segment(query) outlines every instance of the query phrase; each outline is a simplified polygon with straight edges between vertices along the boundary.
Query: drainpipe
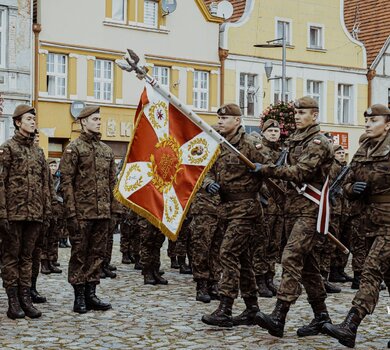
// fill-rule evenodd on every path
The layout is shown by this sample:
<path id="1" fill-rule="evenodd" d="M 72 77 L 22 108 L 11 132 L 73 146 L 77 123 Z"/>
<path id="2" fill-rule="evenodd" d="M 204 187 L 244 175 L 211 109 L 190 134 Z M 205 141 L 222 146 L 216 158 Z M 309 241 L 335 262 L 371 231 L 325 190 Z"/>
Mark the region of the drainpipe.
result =
<path id="1" fill-rule="evenodd" d="M 225 69 L 225 61 L 228 56 L 229 51 L 225 49 L 219 48 L 219 57 L 221 66 L 220 71 L 221 69 L 220 80 L 220 105 L 223 105 L 224 103 L 224 87 L 225 77 L 224 73 Z"/>
<path id="2" fill-rule="evenodd" d="M 34 41 L 34 89 L 33 93 L 34 97 L 33 105 L 36 110 L 36 123 L 38 126 L 38 115 L 39 117 L 38 109 L 38 105 L 39 83 L 39 34 L 41 31 L 41 25 L 38 23 L 34 23 L 33 25 Z"/>
<path id="3" fill-rule="evenodd" d="M 368 101 L 368 106 L 369 108 L 372 104 L 372 81 L 373 79 L 376 75 L 376 70 L 374 69 L 369 68 L 367 73 L 366 75 L 368 82 L 368 96 L 367 103 Z"/>

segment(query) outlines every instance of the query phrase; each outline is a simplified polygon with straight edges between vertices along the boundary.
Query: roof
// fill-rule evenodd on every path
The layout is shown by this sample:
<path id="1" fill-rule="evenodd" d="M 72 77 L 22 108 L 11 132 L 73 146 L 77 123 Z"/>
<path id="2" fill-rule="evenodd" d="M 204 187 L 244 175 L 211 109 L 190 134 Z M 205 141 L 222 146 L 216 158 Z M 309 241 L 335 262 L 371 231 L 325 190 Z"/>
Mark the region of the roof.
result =
<path id="1" fill-rule="evenodd" d="M 346 27 L 353 37 L 360 41 L 365 45 L 367 53 L 367 63 L 369 68 L 378 55 L 390 35 L 390 1 L 386 0 L 348 0 L 344 2 L 344 16 Z M 353 35 L 354 28 L 357 29 L 357 35 Z"/>
<path id="2" fill-rule="evenodd" d="M 227 20 L 229 22 L 237 22 L 242 16 L 244 12 L 246 4 L 246 0 L 230 0 L 230 2 L 233 6 L 233 13 L 232 17 Z M 203 0 L 203 1 L 210 12 L 210 4 L 214 2 L 214 3 L 218 3 L 223 0 Z"/>

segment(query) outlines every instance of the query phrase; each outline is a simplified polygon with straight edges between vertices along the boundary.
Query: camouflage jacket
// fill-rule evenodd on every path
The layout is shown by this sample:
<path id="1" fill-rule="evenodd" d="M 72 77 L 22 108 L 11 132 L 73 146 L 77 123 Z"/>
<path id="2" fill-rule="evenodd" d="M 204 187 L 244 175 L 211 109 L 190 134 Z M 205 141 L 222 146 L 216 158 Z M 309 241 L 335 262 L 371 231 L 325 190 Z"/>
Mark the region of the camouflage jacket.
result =
<path id="1" fill-rule="evenodd" d="M 23 136 L 20 132 L 16 131 L 15 136 L 0 146 L 0 218 L 7 218 L 11 221 L 36 221 L 41 222 L 50 216 L 51 212 L 49 181 L 48 169 L 43 150 L 34 144 L 34 139 Z"/>
<path id="2" fill-rule="evenodd" d="M 274 165 L 264 165 L 260 171 L 261 176 L 281 179 L 287 181 L 291 181 L 301 188 L 305 183 L 310 184 L 321 190 L 329 173 L 333 160 L 333 150 L 331 145 L 326 137 L 320 133 L 320 128 L 317 123 L 303 130 L 298 130 L 289 138 L 289 151 L 287 165 L 278 166 Z M 317 217 L 318 213 L 318 205 L 297 192 L 295 188 L 288 182 L 285 203 L 285 215 L 290 216 L 296 216 Z"/>
<path id="3" fill-rule="evenodd" d="M 189 213 L 190 216 L 204 214 L 217 216 L 217 209 L 220 204 L 220 197 L 218 194 L 214 195 L 209 195 L 202 187 L 197 193 L 191 205 Z"/>
<path id="4" fill-rule="evenodd" d="M 114 198 L 113 192 L 116 180 L 115 176 L 116 170 L 113 151 L 109 146 L 100 141 L 100 134 L 90 134 L 83 131 L 79 138 L 70 143 L 65 150 L 60 163 L 60 169 L 61 183 L 64 199 L 65 217 L 70 218 L 75 216 L 79 219 L 98 219 L 111 218 L 111 213 L 121 213 L 120 205 Z"/>
<path id="5" fill-rule="evenodd" d="M 220 156 L 214 164 L 204 181 L 203 187 L 205 188 L 213 182 L 217 182 L 220 186 L 220 193 L 222 204 L 218 209 L 218 214 L 223 218 L 233 219 L 238 218 L 253 218 L 258 217 L 262 213 L 258 197 L 258 193 L 262 184 L 254 173 L 250 173 L 247 167 L 237 156 L 226 149 L 222 148 Z M 266 163 L 269 160 L 260 152 L 255 147 L 257 140 L 245 133 L 244 129 L 241 125 L 236 134 L 228 141 L 250 160 L 256 162 Z"/>
<path id="6" fill-rule="evenodd" d="M 366 234 L 370 236 L 385 234 L 389 233 L 390 221 L 390 133 L 388 132 L 386 136 L 379 141 L 370 150 L 371 144 L 370 139 L 365 140 L 355 154 L 351 162 L 351 169 L 345 181 L 344 190 L 347 197 L 352 200 L 359 199 L 352 191 L 352 187 L 355 182 L 367 182 L 368 188 L 366 193 L 363 198 L 365 205 L 363 211 L 367 215 L 364 221 Z"/>

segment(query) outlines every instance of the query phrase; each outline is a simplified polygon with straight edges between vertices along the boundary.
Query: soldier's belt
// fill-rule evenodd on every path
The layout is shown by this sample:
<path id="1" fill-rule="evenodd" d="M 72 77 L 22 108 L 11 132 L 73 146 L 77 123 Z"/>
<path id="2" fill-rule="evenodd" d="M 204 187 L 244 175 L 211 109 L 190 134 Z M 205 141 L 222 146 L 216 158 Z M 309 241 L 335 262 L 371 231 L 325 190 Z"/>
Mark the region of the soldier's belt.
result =
<path id="1" fill-rule="evenodd" d="M 257 193 L 249 192 L 241 192 L 239 193 L 222 193 L 220 194 L 221 200 L 222 202 L 237 201 L 247 199 L 256 199 L 257 197 Z"/>
<path id="2" fill-rule="evenodd" d="M 368 197 L 367 199 L 368 203 L 390 203 L 390 195 L 388 194 L 385 194 L 381 195 L 373 195 Z"/>

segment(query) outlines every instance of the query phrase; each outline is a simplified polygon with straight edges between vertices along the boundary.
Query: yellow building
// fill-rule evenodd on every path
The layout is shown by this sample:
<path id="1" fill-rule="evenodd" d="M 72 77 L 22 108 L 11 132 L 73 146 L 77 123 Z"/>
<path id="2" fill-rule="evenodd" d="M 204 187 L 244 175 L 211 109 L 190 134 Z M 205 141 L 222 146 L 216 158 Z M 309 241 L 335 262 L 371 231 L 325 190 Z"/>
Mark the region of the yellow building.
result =
<path id="1" fill-rule="evenodd" d="M 282 48 L 255 48 L 254 44 L 265 44 L 269 41 L 282 37 L 282 29 L 285 24 L 287 45 L 286 56 L 286 100 L 293 100 L 304 95 L 309 95 L 319 100 L 322 130 L 332 132 L 338 142 L 346 146 L 348 151 L 353 154 L 357 148 L 359 137 L 363 131 L 363 113 L 367 106 L 366 51 L 362 44 L 351 37 L 344 24 L 343 11 L 343 0 L 283 0 L 263 1 L 247 0 L 244 14 L 237 23 L 224 23 L 221 28 L 220 48 L 229 52 L 225 65 L 225 102 L 239 103 L 244 113 L 246 126 L 259 127 L 259 115 L 269 105 L 281 99 L 281 79 L 267 80 L 264 68 L 267 61 L 273 64 L 272 76 L 276 78 L 282 76 Z"/>
<path id="2" fill-rule="evenodd" d="M 115 65 L 115 60 L 122 58 L 128 48 L 133 49 L 141 58 L 141 64 L 145 64 L 162 85 L 171 91 L 206 120 L 211 121 L 219 104 L 219 89 L 220 63 L 218 49 L 219 26 L 221 19 L 211 15 L 202 0 L 194 0 L 178 1 L 175 11 L 164 11 L 161 0 L 107 0 L 103 1 L 89 0 L 37 0 L 37 22 L 41 24 L 42 29 L 39 35 L 39 68 L 38 119 L 41 132 L 41 144 L 50 156 L 59 157 L 67 143 L 79 135 L 79 126 L 73 115 L 84 105 L 101 105 L 102 125 L 102 139 L 112 147 L 117 157 L 122 157 L 125 153 L 133 125 L 133 119 L 144 84 L 136 78 L 135 74 L 124 72 Z"/>

